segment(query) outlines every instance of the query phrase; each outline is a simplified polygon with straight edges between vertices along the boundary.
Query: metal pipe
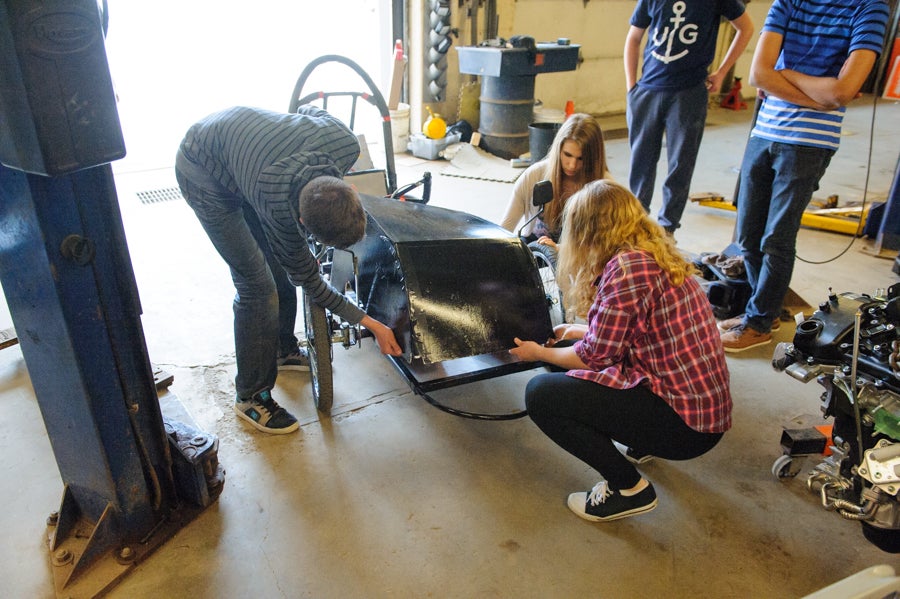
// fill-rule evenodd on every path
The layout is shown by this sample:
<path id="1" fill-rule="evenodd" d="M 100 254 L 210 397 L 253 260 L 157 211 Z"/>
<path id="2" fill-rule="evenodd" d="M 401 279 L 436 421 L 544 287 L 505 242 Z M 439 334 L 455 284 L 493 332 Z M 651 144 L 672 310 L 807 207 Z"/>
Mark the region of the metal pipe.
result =
<path id="1" fill-rule="evenodd" d="M 855 314 L 854 331 L 854 337 L 851 368 L 851 399 L 853 404 L 858 446 L 857 465 L 861 465 L 863 457 L 863 443 L 860 408 L 859 410 L 857 392 L 857 368 L 859 356 L 859 352 L 861 321 L 862 310 L 858 308 Z"/>
<path id="2" fill-rule="evenodd" d="M 866 521 L 872 519 L 877 509 L 877 503 L 867 500 L 864 505 L 857 505 L 845 500 L 835 500 L 835 506 L 839 514 L 844 518 L 849 520 Z"/>
<path id="3" fill-rule="evenodd" d="M 809 476 L 806 482 L 808 490 L 815 492 L 814 486 L 816 483 L 820 483 L 824 486 L 833 477 L 825 472 L 816 472 Z"/>

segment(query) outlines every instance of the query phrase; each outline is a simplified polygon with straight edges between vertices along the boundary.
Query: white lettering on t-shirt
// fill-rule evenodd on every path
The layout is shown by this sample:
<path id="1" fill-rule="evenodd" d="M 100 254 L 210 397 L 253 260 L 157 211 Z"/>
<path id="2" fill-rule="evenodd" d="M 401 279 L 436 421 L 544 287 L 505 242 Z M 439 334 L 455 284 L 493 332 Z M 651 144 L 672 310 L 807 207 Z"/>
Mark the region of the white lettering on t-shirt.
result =
<path id="1" fill-rule="evenodd" d="M 670 20 L 671 28 L 667 26 L 660 32 L 658 27 L 654 32 L 652 39 L 653 46 L 658 49 L 665 46 L 664 54 L 659 52 L 655 49 L 651 51 L 651 55 L 658 60 L 666 64 L 681 59 L 690 52 L 687 47 L 676 54 L 672 54 L 673 44 L 676 39 L 684 46 L 689 46 L 696 42 L 698 35 L 698 25 L 690 23 L 683 24 L 685 19 L 682 15 L 686 8 L 686 2 L 680 1 L 674 4 L 672 8 L 674 15 Z"/>

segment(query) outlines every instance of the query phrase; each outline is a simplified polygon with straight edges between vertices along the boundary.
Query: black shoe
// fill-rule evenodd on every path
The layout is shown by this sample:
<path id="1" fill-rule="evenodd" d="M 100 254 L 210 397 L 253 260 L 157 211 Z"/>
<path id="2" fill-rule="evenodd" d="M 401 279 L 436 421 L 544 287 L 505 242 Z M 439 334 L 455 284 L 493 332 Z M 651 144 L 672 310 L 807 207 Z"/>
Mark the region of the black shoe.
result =
<path id="1" fill-rule="evenodd" d="M 279 371 L 285 371 L 289 370 L 298 371 L 310 371 L 310 364 L 308 354 L 305 348 L 297 348 L 292 352 L 277 359 L 277 367 Z"/>
<path id="2" fill-rule="evenodd" d="M 299 424 L 294 416 L 276 403 L 267 389 L 258 393 L 248 400 L 237 400 L 234 406 L 235 413 L 259 430 L 271 434 L 286 434 L 298 430 Z"/>
<path id="3" fill-rule="evenodd" d="M 634 495 L 624 497 L 620 492 L 609 489 L 606 481 L 604 480 L 596 484 L 590 493 L 581 492 L 569 494 L 567 505 L 577 516 L 590 521 L 611 521 L 651 511 L 657 506 L 658 500 L 653 486 L 649 483 L 645 489 Z"/>

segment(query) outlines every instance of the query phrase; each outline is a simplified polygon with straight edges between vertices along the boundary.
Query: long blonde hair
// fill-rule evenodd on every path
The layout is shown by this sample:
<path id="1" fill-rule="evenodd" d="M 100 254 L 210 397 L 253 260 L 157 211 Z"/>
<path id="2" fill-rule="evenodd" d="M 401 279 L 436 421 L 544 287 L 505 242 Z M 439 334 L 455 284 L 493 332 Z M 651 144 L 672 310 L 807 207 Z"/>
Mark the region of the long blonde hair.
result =
<path id="1" fill-rule="evenodd" d="M 543 219 L 551 230 L 555 231 L 560 229 L 565 202 L 560 196 L 563 189 L 563 180 L 564 174 L 561 164 L 560 156 L 563 144 L 567 141 L 573 141 L 579 144 L 582 152 L 582 169 L 579 175 L 579 187 L 587 182 L 603 178 L 608 171 L 607 160 L 602 130 L 597 120 L 588 114 L 576 113 L 567 118 L 555 136 L 544 162 L 546 166 L 543 178 L 552 181 L 554 192 L 554 200 L 545 205 Z"/>
<path id="2" fill-rule="evenodd" d="M 564 295 L 564 303 L 578 316 L 585 317 L 597 294 L 594 284 L 608 262 L 624 251 L 641 250 L 652 256 L 674 286 L 679 286 L 697 270 L 681 255 L 663 228 L 649 217 L 640 203 L 629 190 L 610 180 L 598 180 L 588 183 L 568 200 L 563 216 L 563 228 L 559 249 L 557 276 Z"/>

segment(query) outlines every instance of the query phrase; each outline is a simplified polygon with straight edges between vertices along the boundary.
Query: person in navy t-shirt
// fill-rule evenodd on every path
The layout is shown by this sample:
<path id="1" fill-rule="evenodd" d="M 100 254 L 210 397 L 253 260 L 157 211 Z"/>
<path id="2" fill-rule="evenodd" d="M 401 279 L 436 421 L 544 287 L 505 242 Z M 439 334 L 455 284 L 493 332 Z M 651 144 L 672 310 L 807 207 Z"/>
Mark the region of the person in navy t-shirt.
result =
<path id="1" fill-rule="evenodd" d="M 649 213 L 654 190 L 664 134 L 666 139 L 668 173 L 663 184 L 663 202 L 657 217 L 658 222 L 671 234 L 678 228 L 689 197 L 690 185 L 705 125 L 709 93 L 718 93 L 724 79 L 748 44 L 754 28 L 741 0 L 639 0 L 632 16 L 624 50 L 624 59 L 627 93 L 627 121 L 631 151 L 629 187 Z M 708 70 L 714 58 L 720 21 L 723 16 L 735 28 L 736 34 L 720 64 L 711 74 Z M 641 76 L 637 78 L 641 42 L 646 38 Z"/>

